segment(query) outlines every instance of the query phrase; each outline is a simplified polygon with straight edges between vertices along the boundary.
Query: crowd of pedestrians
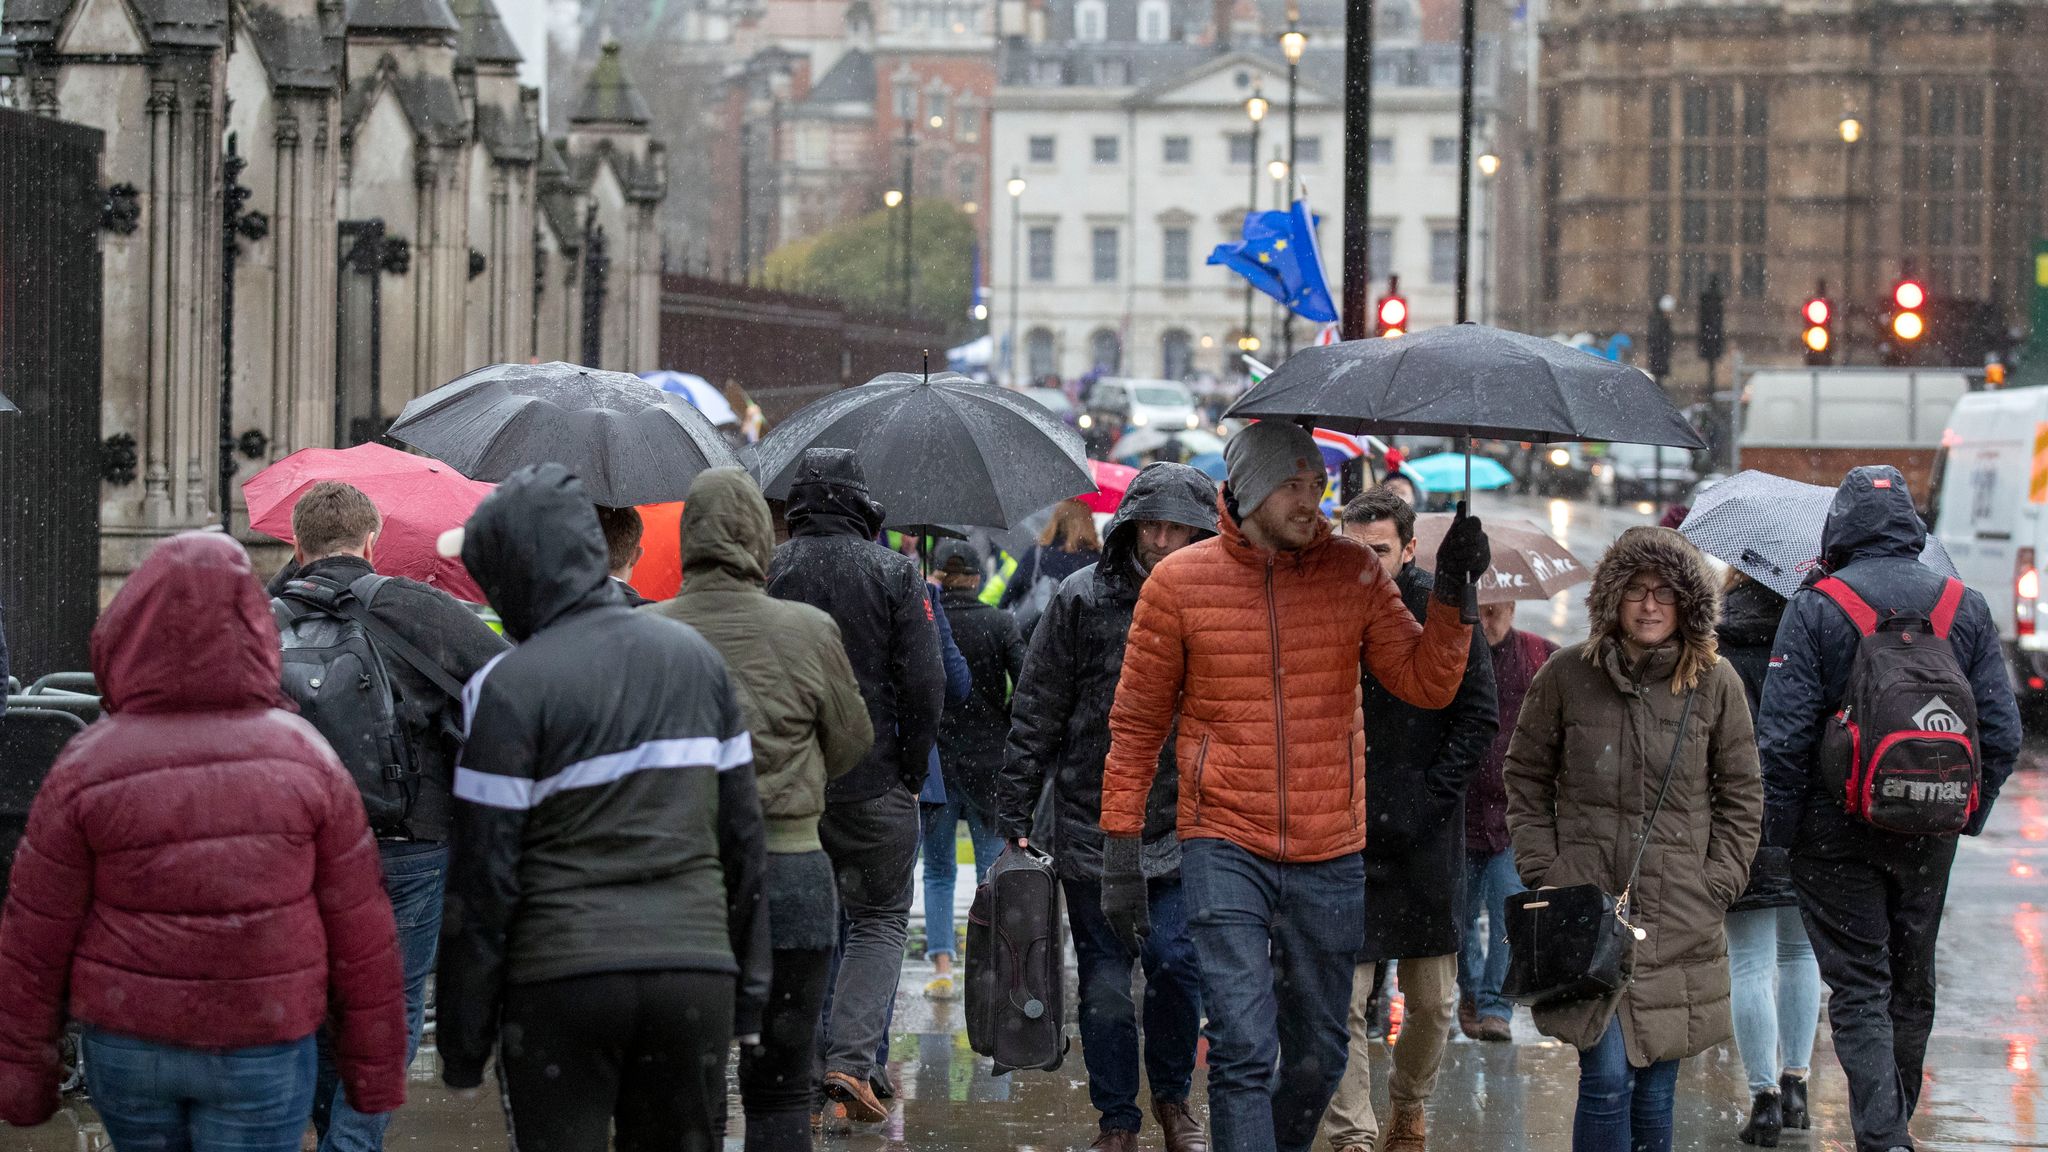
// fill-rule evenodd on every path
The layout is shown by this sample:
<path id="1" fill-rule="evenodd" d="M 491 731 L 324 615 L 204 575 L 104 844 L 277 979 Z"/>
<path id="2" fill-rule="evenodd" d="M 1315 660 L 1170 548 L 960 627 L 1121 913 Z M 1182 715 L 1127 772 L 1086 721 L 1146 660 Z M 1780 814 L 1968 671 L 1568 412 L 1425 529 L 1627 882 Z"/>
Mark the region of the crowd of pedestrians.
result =
<path id="1" fill-rule="evenodd" d="M 2019 719 L 1984 599 L 1918 562 L 1926 533 L 1896 470 L 1857 468 L 1838 490 L 1815 573 L 1790 600 L 1710 561 L 1670 527 L 1628 529 L 1593 571 L 1587 639 L 1563 648 L 1514 627 L 1513 603 L 1470 604 L 1493 550 L 1478 520 L 1460 512 L 1424 569 L 1411 491 L 1371 488 L 1326 520 L 1321 450 L 1304 428 L 1267 420 L 1227 441 L 1224 484 L 1177 463 L 1146 466 L 1104 525 L 1066 501 L 1023 557 L 992 557 L 966 540 L 892 549 L 855 452 L 813 448 L 799 462 L 783 519 L 738 468 L 698 475 L 681 521 L 682 592 L 648 605 L 630 585 L 644 530 L 637 513 L 599 508 L 560 465 L 523 469 L 496 487 L 460 533 L 459 552 L 504 631 L 433 587 L 376 573 L 377 508 L 354 487 L 321 483 L 298 501 L 294 563 L 264 590 L 243 548 L 221 534 L 181 534 L 156 548 L 102 615 L 91 649 L 106 716 L 70 743 L 37 796 L 0 918 L 0 1120 L 37 1125 L 57 1109 L 68 1025 L 114 1148 L 290 1152 L 313 1130 L 324 1152 L 381 1149 L 432 1000 L 442 1083 L 470 1094 L 493 1067 L 514 1146 L 525 1152 L 710 1150 L 725 1136 L 733 1054 L 748 1152 L 807 1150 L 821 1125 L 889 1119 L 887 1048 L 922 853 L 931 997 L 957 996 L 956 837 L 965 824 L 978 876 L 1003 852 L 1049 853 L 1079 969 L 1079 1032 L 1098 1149 L 1137 1149 L 1148 1111 L 1168 1152 L 1423 1152 L 1451 1036 L 1508 1042 L 1517 1000 L 1579 1057 L 1574 1152 L 1669 1152 L 1679 1061 L 1735 1038 L 1752 1095 L 1741 1139 L 1767 1147 L 1810 1122 L 1807 1087 L 1824 983 L 1859 1152 L 1907 1151 L 1934 1006 L 1934 948 L 1957 834 L 1979 833 L 2019 753 Z M 1604 892 L 1627 939 L 1617 985 L 1557 996 L 1529 990 L 1517 918 L 1582 885 Z M 1902 660 L 1956 688 L 1894 724 Z M 1406 1006 L 1379 1115 L 1372 1054 L 1396 986 Z M 1886 766 L 1895 745 L 1941 776 L 1930 786 Z M 1194 1089 L 1206 1039 L 1206 1110 Z"/>

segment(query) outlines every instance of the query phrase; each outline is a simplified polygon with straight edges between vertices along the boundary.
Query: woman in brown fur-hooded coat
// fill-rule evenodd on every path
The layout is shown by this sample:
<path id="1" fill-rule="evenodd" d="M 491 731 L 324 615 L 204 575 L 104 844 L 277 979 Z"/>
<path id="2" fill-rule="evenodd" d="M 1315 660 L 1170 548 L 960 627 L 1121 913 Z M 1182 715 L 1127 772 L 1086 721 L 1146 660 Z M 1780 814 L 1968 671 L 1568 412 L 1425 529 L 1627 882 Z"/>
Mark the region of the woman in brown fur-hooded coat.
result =
<path id="1" fill-rule="evenodd" d="M 1657 817 L 1631 898 L 1631 922 L 1648 933 L 1633 949 L 1631 978 L 1621 991 L 1607 998 L 1540 1009 L 1534 1013 L 1540 1030 L 1585 1052 L 1603 1039 L 1617 1015 L 1629 1066 L 1641 1069 L 1701 1052 L 1732 1035 L 1723 911 L 1742 892 L 1761 829 L 1762 795 L 1752 722 L 1742 682 L 1733 667 L 1716 652 L 1720 586 L 1702 555 L 1679 532 L 1638 526 L 1622 533 L 1598 564 L 1589 595 L 1590 640 L 1554 655 L 1531 683 L 1505 762 L 1509 823 L 1518 870 L 1530 888 L 1590 883 L 1618 896 L 1627 884 L 1629 865 L 1678 740 L 1680 748 L 1668 795 Z M 1623 627 L 1624 594 L 1639 576 L 1674 589 L 1676 626 L 1662 642 L 1645 648 Z M 1677 729 L 1689 692 L 1695 697 L 1683 735 Z"/>

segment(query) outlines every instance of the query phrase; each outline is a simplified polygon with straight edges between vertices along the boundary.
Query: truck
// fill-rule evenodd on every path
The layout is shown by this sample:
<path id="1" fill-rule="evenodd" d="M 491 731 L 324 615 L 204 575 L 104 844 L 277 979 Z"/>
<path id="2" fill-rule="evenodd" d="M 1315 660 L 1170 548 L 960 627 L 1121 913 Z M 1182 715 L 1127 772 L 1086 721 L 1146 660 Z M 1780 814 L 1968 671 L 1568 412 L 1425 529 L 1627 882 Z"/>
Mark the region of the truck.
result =
<path id="1" fill-rule="evenodd" d="M 1982 374 L 1949 368 L 1843 368 L 1758 369 L 1748 376 L 1744 388 L 1745 409 L 1739 435 L 1739 468 L 1754 468 L 1804 482 L 1834 487 L 1853 466 L 1887 463 L 1901 470 L 1924 513 L 1929 507 L 1931 474 L 1946 422 L 1958 399 L 1982 386 Z"/>
<path id="2" fill-rule="evenodd" d="M 2023 699 L 2037 705 L 2048 696 L 2048 621 L 2042 621 L 2042 565 L 2048 558 L 2048 422 L 2048 387 L 2022 387 L 1964 395 L 1956 404 L 1943 432 L 1932 487 L 1932 527 L 1965 583 L 1983 595 L 1998 626 L 2013 679 Z"/>

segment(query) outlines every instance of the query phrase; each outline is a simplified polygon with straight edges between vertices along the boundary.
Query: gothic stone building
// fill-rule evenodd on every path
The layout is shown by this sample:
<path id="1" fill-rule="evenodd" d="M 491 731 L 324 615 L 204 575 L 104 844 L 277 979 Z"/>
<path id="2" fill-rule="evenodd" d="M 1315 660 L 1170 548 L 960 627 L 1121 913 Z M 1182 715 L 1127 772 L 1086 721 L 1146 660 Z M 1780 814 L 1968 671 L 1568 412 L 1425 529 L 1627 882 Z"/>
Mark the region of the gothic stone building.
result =
<path id="1" fill-rule="evenodd" d="M 649 112 L 608 48 L 579 96 L 564 137 L 543 138 L 535 92 L 516 81 L 517 52 L 489 0 L 15 0 L 12 0 L 3 19 L 20 59 L 14 99 L 30 111 L 83 123 L 105 132 L 103 179 L 115 224 L 103 234 L 102 434 L 134 441 L 136 478 L 102 487 L 102 587 L 111 588 L 163 534 L 215 521 L 247 475 L 299 447 L 347 445 L 375 437 L 408 400 L 482 364 L 558 358 L 629 371 L 655 364 L 661 254 L 653 216 L 666 192 L 665 154 L 648 136 Z M 231 295 L 224 292 L 223 198 L 231 172 L 247 190 Z M 219 416 L 224 357 L 228 358 L 237 474 L 224 493 L 219 471 Z M 232 345 L 223 340 L 222 309 L 232 299 Z"/>

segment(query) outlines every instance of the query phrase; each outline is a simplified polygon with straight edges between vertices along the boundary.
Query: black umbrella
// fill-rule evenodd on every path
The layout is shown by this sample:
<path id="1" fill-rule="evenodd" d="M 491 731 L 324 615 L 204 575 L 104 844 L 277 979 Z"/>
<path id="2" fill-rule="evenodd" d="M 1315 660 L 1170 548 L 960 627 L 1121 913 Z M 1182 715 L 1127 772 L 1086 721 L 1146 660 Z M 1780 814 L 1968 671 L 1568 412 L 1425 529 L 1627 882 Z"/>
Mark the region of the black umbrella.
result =
<path id="1" fill-rule="evenodd" d="M 739 464 L 720 432 L 686 400 L 632 375 L 554 362 L 536 365 L 500 364 L 479 369 L 410 402 L 390 428 L 390 435 L 441 460 L 471 479 L 497 482 L 525 465 L 558 462 L 576 474 L 595 503 L 620 507 L 684 499 L 693 477 L 706 468 Z"/>
<path id="2" fill-rule="evenodd" d="M 17 406 L 10 401 L 5 395 L 0 395 L 0 412 L 14 412 L 18 411 Z"/>
<path id="3" fill-rule="evenodd" d="M 945 525 L 1005 528 L 1055 501 L 1095 490 L 1081 438 L 1041 406 L 1017 393 L 972 381 L 958 374 L 887 373 L 861 386 L 828 394 L 791 416 L 758 444 L 750 465 L 769 499 L 786 499 L 802 453 L 813 447 L 847 448 L 859 454 L 872 499 L 884 506 L 887 526 Z"/>

